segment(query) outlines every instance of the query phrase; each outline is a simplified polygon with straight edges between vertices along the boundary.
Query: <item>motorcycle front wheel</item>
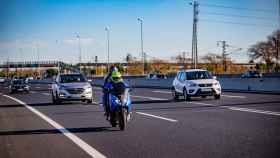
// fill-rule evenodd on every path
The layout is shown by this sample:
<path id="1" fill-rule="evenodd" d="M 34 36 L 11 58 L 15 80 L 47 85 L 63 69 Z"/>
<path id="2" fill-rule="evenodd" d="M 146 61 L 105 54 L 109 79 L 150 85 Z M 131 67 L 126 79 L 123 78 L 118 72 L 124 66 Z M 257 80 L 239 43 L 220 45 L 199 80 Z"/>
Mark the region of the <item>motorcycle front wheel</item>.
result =
<path id="1" fill-rule="evenodd" d="M 125 130 L 125 129 L 127 125 L 127 110 L 123 108 L 120 108 L 119 113 L 119 126 L 120 130 Z"/>

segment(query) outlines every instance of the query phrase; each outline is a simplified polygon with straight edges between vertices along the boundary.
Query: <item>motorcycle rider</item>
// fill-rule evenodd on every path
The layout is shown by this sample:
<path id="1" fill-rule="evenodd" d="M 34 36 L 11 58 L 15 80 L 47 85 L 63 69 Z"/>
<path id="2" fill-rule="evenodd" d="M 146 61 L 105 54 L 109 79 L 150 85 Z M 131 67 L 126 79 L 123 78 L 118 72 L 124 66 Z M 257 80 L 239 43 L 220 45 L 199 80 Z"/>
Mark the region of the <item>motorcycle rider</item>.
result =
<path id="1" fill-rule="evenodd" d="M 104 114 L 107 118 L 108 120 L 109 114 L 109 99 L 108 101 L 109 97 L 110 90 L 108 86 L 108 85 L 112 84 L 112 81 L 113 77 L 112 79 L 113 73 L 116 77 L 116 74 L 114 73 L 118 72 L 118 70 L 115 66 L 111 66 L 109 72 L 105 78 L 104 80 L 103 91 L 104 95 L 103 96 L 103 101 L 105 114 Z"/>

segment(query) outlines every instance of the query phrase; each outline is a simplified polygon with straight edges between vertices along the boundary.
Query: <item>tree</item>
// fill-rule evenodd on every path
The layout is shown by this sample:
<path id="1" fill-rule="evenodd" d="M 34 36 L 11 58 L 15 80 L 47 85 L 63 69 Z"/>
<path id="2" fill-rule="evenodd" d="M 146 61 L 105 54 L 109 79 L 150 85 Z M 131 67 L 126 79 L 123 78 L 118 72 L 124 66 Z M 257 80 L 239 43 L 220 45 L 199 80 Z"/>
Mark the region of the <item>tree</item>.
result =
<path id="1" fill-rule="evenodd" d="M 57 75 L 57 70 L 53 69 L 47 69 L 46 71 L 47 77 L 52 77 L 56 75 Z"/>
<path id="2" fill-rule="evenodd" d="M 276 30 L 276 31 L 272 33 L 273 34 L 268 36 L 266 41 L 263 41 L 259 42 L 254 45 L 253 45 L 248 49 L 249 53 L 250 54 L 248 54 L 251 60 L 256 61 L 254 60 L 259 60 L 260 62 L 264 62 L 266 65 L 266 69 L 267 71 L 271 71 L 274 66 L 274 64 L 277 60 L 277 51 L 279 54 L 280 40 L 280 30 Z"/>

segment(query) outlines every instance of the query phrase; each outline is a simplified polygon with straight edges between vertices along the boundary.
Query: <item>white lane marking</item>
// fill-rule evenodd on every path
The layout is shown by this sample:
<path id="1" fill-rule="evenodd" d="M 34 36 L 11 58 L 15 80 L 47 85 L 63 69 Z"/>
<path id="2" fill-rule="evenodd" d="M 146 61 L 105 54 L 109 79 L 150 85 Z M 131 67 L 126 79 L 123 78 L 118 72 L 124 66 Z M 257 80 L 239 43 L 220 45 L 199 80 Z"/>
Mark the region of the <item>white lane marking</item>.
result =
<path id="1" fill-rule="evenodd" d="M 258 113 L 262 114 L 273 115 L 280 116 L 280 112 L 267 111 L 254 109 L 242 108 L 232 107 L 227 108 L 231 110 L 242 111 L 247 112 Z"/>
<path id="2" fill-rule="evenodd" d="M 47 96 L 50 96 L 52 94 L 48 93 L 40 93 Z"/>
<path id="3" fill-rule="evenodd" d="M 42 88 L 38 86 L 37 86 L 34 88 Z"/>
<path id="4" fill-rule="evenodd" d="M 168 100 L 166 99 L 158 98 L 154 97 L 140 96 L 136 96 L 134 95 L 131 97 L 140 98 L 154 100 Z"/>
<path id="5" fill-rule="evenodd" d="M 212 106 L 217 106 L 215 105 L 206 103 L 196 102 L 191 102 L 189 103 L 201 105 Z"/>
<path id="6" fill-rule="evenodd" d="M 151 92 L 158 93 L 171 94 L 173 92 L 167 91 L 153 91 Z"/>
<path id="7" fill-rule="evenodd" d="M 7 95 L 2 95 L 13 100 L 24 106 L 31 111 L 47 122 L 62 133 L 64 135 L 67 137 L 82 149 L 92 157 L 95 158 L 106 158 L 104 155 L 92 147 L 84 141 L 61 125 L 45 115 L 36 109 L 28 105 L 20 100 L 17 99 Z"/>
<path id="8" fill-rule="evenodd" d="M 38 92 L 32 91 L 29 92 L 32 94 L 34 94 Z"/>
<path id="9" fill-rule="evenodd" d="M 222 95 L 220 96 L 231 98 L 247 98 L 244 96 L 238 96 L 226 95 Z"/>
<path id="10" fill-rule="evenodd" d="M 141 112 L 135 112 L 138 114 L 152 117 L 164 120 L 172 122 L 178 122 L 178 120 L 167 118 L 163 117 L 150 114 Z"/>

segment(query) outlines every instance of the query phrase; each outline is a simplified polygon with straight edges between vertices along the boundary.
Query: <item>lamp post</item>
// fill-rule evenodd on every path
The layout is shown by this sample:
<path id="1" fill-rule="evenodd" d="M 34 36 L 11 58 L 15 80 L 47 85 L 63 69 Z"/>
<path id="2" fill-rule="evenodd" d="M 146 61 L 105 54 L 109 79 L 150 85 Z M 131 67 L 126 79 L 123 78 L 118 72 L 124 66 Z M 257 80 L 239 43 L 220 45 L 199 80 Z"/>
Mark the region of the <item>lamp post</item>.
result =
<path id="1" fill-rule="evenodd" d="M 110 53 L 110 31 L 108 27 L 105 27 L 105 31 L 107 32 L 107 72 L 109 72 L 109 63 L 110 61 L 109 59 L 110 55 L 109 57 Z"/>
<path id="2" fill-rule="evenodd" d="M 137 19 L 140 23 L 140 27 L 141 31 L 140 29 L 141 44 L 141 53 L 143 65 L 143 76 L 145 73 L 145 60 L 144 56 L 143 43 L 143 20 L 139 18 Z"/>
<path id="3" fill-rule="evenodd" d="M 82 59 L 81 55 L 82 51 L 81 53 L 81 46 L 80 37 L 77 33 L 77 36 L 76 36 L 78 40 L 79 54 L 79 70 L 81 74 L 81 67 Z"/>

